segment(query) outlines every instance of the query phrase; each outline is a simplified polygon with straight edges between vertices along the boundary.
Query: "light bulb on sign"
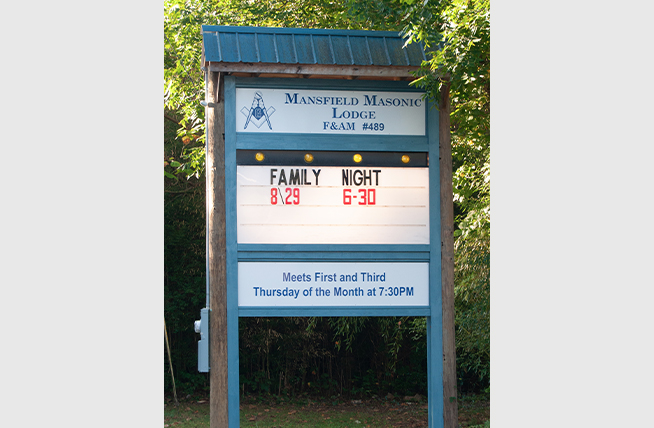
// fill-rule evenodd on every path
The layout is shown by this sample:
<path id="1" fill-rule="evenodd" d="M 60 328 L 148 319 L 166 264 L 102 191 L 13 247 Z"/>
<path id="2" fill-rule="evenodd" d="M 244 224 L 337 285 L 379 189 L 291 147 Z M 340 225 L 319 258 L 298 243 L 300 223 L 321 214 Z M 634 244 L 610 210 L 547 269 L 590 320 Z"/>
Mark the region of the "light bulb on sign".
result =
<path id="1" fill-rule="evenodd" d="M 360 163 L 362 160 L 362 156 L 359 154 L 355 154 L 353 157 L 354 162 L 356 163 Z"/>
<path id="2" fill-rule="evenodd" d="M 260 162 L 264 160 L 265 157 L 263 153 L 259 152 L 255 154 L 255 159 Z"/>
<path id="3" fill-rule="evenodd" d="M 401 159 L 402 162 L 405 163 L 405 164 L 410 162 L 410 157 L 407 155 L 403 155 Z"/>
<path id="4" fill-rule="evenodd" d="M 312 154 L 308 153 L 304 155 L 304 158 L 305 162 L 310 163 L 312 162 L 314 158 Z"/>

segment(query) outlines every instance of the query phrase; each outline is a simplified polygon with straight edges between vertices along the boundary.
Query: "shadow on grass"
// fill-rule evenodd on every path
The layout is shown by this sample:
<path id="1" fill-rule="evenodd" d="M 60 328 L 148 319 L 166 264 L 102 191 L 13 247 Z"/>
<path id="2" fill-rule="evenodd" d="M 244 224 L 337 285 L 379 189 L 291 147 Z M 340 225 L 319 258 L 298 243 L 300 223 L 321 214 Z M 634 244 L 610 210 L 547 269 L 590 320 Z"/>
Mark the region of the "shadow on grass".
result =
<path id="1" fill-rule="evenodd" d="M 293 428 L 297 427 L 338 428 L 350 427 L 361 428 L 427 428 L 427 401 L 412 402 L 395 399 L 380 398 L 364 400 L 353 400 L 291 399 L 270 396 L 265 398 L 246 397 L 241 399 L 240 408 L 240 426 L 244 428 Z M 193 428 L 208 427 L 210 412 L 208 399 L 189 399 L 181 401 L 179 407 L 169 402 L 164 405 L 164 427 Z M 459 426 L 463 428 L 490 427 L 490 401 L 485 396 L 466 396 L 459 399 Z"/>

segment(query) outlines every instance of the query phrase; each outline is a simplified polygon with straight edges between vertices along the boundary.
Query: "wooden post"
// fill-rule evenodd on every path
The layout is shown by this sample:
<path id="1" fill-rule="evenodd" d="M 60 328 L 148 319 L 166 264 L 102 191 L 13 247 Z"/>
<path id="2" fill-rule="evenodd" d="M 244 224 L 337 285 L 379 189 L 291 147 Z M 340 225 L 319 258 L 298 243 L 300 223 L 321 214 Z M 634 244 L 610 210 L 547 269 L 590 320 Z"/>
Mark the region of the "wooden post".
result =
<path id="1" fill-rule="evenodd" d="M 208 254 L 210 297 L 210 379 L 210 428 L 228 428 L 228 420 L 227 316 L 226 243 L 225 178 L 225 153 L 224 130 L 225 124 L 223 78 L 220 73 L 207 71 L 206 115 L 207 131 L 206 175 L 207 189 L 206 193 L 208 222 L 208 235 L 209 243 Z"/>
<path id="2" fill-rule="evenodd" d="M 441 237 L 442 241 L 441 254 L 442 308 L 443 350 L 443 370 L 444 428 L 456 428 L 458 424 L 455 330 L 454 297 L 454 254 L 453 231 L 453 196 L 452 173 L 452 160 L 450 126 L 450 80 L 445 80 L 441 87 L 439 106 L 439 129 L 440 187 L 441 221 Z"/>

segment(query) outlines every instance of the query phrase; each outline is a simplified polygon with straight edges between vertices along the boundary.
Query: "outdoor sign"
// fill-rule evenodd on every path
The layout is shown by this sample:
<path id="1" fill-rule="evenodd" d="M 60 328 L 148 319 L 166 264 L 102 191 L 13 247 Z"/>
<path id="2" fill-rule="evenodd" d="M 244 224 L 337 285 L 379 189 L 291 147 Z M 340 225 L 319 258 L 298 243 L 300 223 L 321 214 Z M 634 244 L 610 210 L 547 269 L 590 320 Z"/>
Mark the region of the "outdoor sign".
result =
<path id="1" fill-rule="evenodd" d="M 429 306 L 429 263 L 345 263 L 239 262 L 238 267 L 238 298 L 240 307 L 313 306 L 328 307 L 364 306 L 368 307 Z"/>
<path id="2" fill-rule="evenodd" d="M 248 88 L 236 88 L 236 132 L 340 134 L 373 135 L 425 135 L 425 104 L 423 93 L 413 92 L 357 91 Z"/>
<path id="3" fill-rule="evenodd" d="M 386 308 L 424 309 L 430 306 L 430 266 L 427 248 L 430 244 L 430 169 L 426 143 L 417 151 L 412 142 L 390 146 L 407 151 L 370 150 L 378 139 L 401 142 L 406 138 L 426 140 L 427 104 L 421 92 L 389 90 L 339 90 L 320 88 L 268 87 L 264 84 L 242 87 L 236 82 L 232 90 L 235 97 L 233 106 L 234 134 L 226 137 L 226 143 L 246 136 L 247 146 L 236 144 L 235 163 L 235 215 L 236 243 L 241 249 L 256 248 L 255 254 L 276 260 L 250 260 L 244 252 L 237 264 L 238 306 L 240 314 L 274 314 L 277 308 L 297 310 L 296 315 L 312 315 L 313 308 L 349 308 L 354 316 L 362 308 L 382 311 Z M 371 259 L 360 251 L 343 252 L 344 248 L 359 248 L 364 245 L 371 249 L 393 246 L 393 250 Z M 297 260 L 283 260 L 296 246 L 302 246 Z M 410 251 L 415 260 L 407 261 L 404 251 Z M 365 150 L 355 150 L 362 142 L 368 142 Z M 282 134 L 281 144 L 272 139 Z M 344 140 L 349 133 L 357 139 Z M 294 148 L 284 148 L 289 141 Z"/>
<path id="4" fill-rule="evenodd" d="M 239 427 L 239 317 L 426 316 L 429 428 L 443 427 L 443 355 L 441 201 L 439 137 L 439 112 L 423 90 L 408 83 L 427 57 L 419 44 L 408 44 L 395 32 L 245 27 L 203 26 L 203 65 L 206 72 L 207 152 L 207 208 L 208 240 L 207 307 L 200 324 L 199 369 L 211 372 L 212 397 L 225 398 L 224 382 L 227 377 L 227 406 L 222 400 L 211 415 L 229 418 L 229 428 Z"/>

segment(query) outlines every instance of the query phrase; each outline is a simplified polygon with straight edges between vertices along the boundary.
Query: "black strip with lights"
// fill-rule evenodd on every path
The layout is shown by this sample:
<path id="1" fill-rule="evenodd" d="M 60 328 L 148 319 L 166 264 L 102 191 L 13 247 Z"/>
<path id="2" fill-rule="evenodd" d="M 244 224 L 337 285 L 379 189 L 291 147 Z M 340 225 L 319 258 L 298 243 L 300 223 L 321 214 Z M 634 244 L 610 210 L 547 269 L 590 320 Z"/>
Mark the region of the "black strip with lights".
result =
<path id="1" fill-rule="evenodd" d="M 372 167 L 428 167 L 428 153 L 420 152 L 376 152 L 354 151 L 314 151 L 284 150 L 236 150 L 236 165 L 273 165 L 296 166 L 330 166 L 355 167 L 359 166 Z"/>

